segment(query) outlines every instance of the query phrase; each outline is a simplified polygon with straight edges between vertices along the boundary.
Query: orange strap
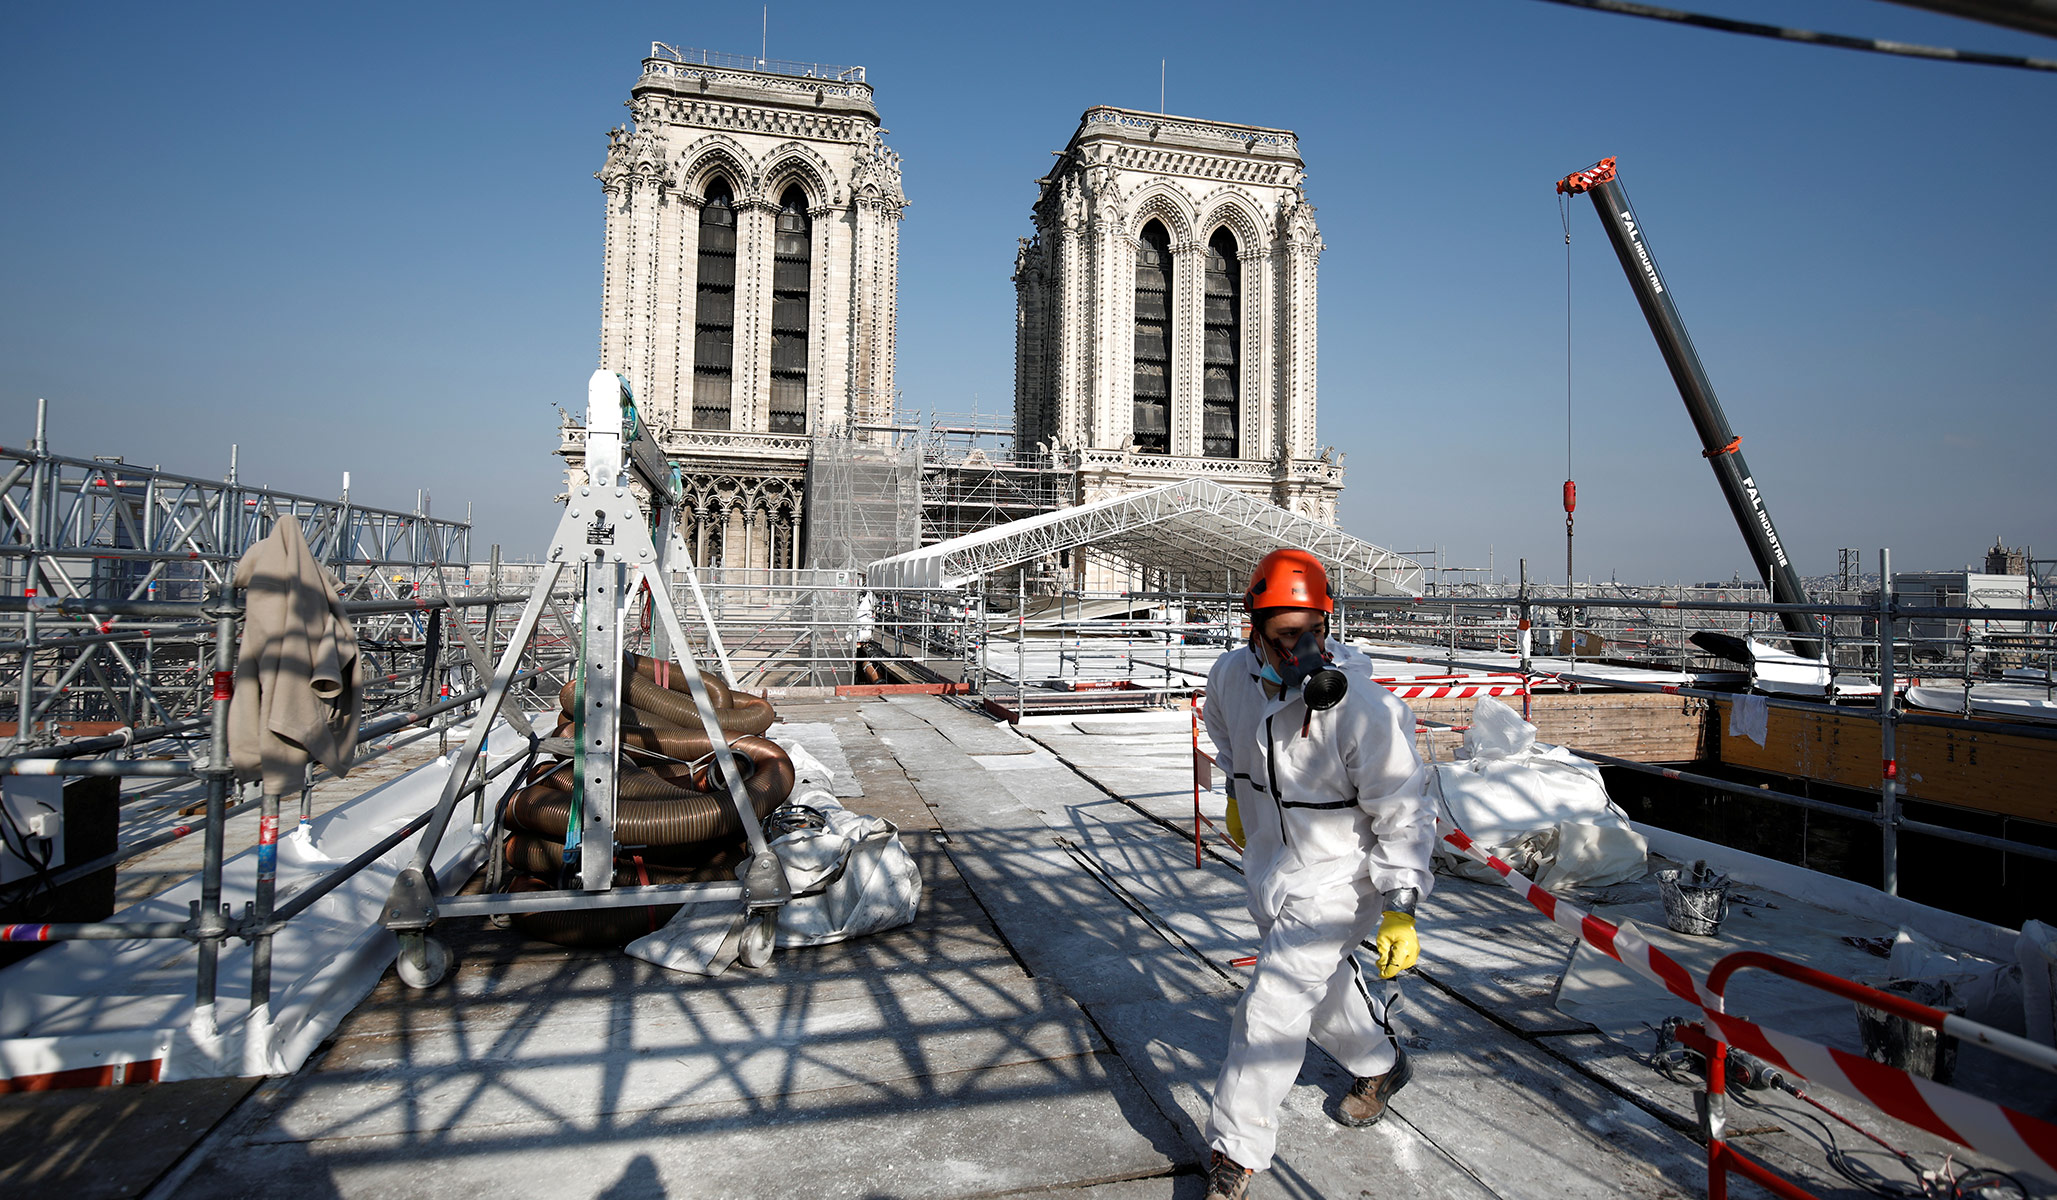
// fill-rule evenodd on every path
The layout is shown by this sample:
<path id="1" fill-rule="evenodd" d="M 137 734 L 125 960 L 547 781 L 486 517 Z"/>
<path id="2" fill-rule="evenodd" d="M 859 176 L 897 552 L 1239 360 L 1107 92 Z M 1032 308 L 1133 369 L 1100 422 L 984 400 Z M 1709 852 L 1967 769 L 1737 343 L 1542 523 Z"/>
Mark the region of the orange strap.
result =
<path id="1" fill-rule="evenodd" d="M 630 858 L 635 867 L 639 883 L 644 886 L 650 886 L 651 880 L 641 856 L 637 854 L 631 853 Z M 659 929 L 657 918 L 656 907 L 645 908 L 648 915 L 649 931 L 653 933 Z"/>
<path id="2" fill-rule="evenodd" d="M 1725 446 L 1715 450 L 1703 450 L 1703 457 L 1711 459 L 1722 455 L 1736 453 L 1740 446 L 1741 440 L 1740 436 L 1736 436 Z"/>

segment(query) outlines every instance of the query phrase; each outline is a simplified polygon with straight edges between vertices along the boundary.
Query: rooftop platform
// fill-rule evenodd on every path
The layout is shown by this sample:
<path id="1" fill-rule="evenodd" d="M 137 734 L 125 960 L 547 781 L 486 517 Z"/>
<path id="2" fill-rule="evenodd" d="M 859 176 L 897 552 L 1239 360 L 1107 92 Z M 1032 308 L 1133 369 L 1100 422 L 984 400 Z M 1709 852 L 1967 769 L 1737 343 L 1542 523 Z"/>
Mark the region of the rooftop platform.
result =
<path id="1" fill-rule="evenodd" d="M 474 920 L 446 925 L 461 963 L 439 988 L 411 992 L 390 975 L 294 1076 L 0 1098 L 0 1132 L 37 1150 L 0 1168 L 8 1196 L 240 1196 L 290 1185 L 313 1196 L 569 1195 L 618 1197 L 1059 1195 L 1091 1200 L 1197 1197 L 1206 1104 L 1255 936 L 1232 852 L 1193 862 L 1189 718 L 1175 713 L 1032 719 L 1017 731 L 941 698 L 784 704 L 787 725 L 844 752 L 850 807 L 892 818 L 925 873 L 924 907 L 913 925 L 842 945 L 779 953 L 768 968 L 709 979 L 667 973 L 614 952 L 562 950 Z M 1703 1152 L 1690 1138 L 1692 1091 L 1644 1064 L 1643 1021 L 1664 999 L 1608 984 L 1616 1008 L 1569 1016 L 1555 1004 L 1572 941 L 1504 888 L 1445 877 L 1423 909 L 1424 956 L 1398 1016 L 1418 1074 L 1382 1125 L 1348 1131 L 1322 1115 L 1349 1080 L 1314 1049 L 1283 1111 L 1279 1160 L 1252 1193 L 1264 1197 L 1656 1197 L 1705 1195 Z M 1879 961 L 1841 939 L 1891 936 L 1899 915 L 1857 916 L 1753 884 L 1719 944 L 1793 952 L 1825 970 L 1862 977 Z M 1827 1165 L 1810 1115 L 1775 1104 L 1736 1113 L 1740 1144 L 1825 1197 L 1859 1194 Z M 1855 1044 L 1853 1012 L 1739 980 L 1732 1007 L 1835 1045 Z M 1641 882 L 1576 898 L 1610 920 L 1630 915 L 1664 939 L 1653 888 Z M 1936 1140 L 1831 1096 L 1839 1109 L 1909 1149 L 1938 1149 Z M 2021 1082 L 1969 1047 L 1959 1075 L 2020 1093 Z M 1876 1148 L 1839 1128 L 1840 1143 L 1883 1171 Z"/>

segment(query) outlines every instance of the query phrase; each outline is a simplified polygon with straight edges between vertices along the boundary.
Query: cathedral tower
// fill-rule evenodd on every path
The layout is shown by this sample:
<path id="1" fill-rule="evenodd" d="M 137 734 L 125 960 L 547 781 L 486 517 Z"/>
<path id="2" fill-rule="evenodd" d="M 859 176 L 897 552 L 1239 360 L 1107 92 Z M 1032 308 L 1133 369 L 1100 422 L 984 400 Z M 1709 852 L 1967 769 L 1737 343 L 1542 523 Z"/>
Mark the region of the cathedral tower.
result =
<path id="1" fill-rule="evenodd" d="M 1017 291 L 1016 440 L 1023 452 L 1041 446 L 1078 471 L 1080 503 L 1199 474 L 1333 525 L 1343 466 L 1316 442 L 1316 277 L 1321 245 L 1293 132 L 1097 106 L 1089 110 L 1045 179 L 1033 211 L 1036 235 L 1021 242 L 1014 275 Z"/>
<path id="2" fill-rule="evenodd" d="M 607 210 L 599 365 L 629 378 L 643 418 L 682 473 L 692 505 L 685 538 L 701 565 L 792 567 L 801 562 L 802 485 L 813 437 L 891 423 L 893 407 L 898 228 L 904 206 L 898 156 L 887 147 L 863 68 L 780 62 L 656 45 L 631 93 L 632 126 L 614 130 L 599 179 Z"/>

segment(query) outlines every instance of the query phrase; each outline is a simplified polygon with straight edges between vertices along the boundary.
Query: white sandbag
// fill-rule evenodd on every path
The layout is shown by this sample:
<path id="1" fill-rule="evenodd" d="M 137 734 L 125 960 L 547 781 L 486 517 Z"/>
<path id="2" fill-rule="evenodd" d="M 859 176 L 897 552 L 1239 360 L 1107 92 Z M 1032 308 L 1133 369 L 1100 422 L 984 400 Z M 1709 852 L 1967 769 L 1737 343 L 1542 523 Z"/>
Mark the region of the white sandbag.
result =
<path id="1" fill-rule="evenodd" d="M 1598 886 L 1641 878 L 1647 869 L 1647 842 L 1632 827 L 1625 813 L 1608 798 L 1599 768 L 1562 748 L 1534 741 L 1535 728 L 1497 699 L 1479 699 L 1464 746 L 1468 756 L 1450 764 L 1435 764 L 1430 785 L 1444 821 L 1461 828 L 1476 842 L 1545 887 Z M 1436 851 L 1440 866 L 1454 874 L 1490 881 L 1498 877 L 1484 869 L 1439 841 Z"/>
<path id="2" fill-rule="evenodd" d="M 1629 827 L 1596 823 L 1564 822 L 1558 826 L 1555 859 L 1537 883 L 1546 889 L 1574 886 L 1598 887 L 1641 879 L 1647 872 L 1648 845 L 1644 836 Z"/>
<path id="3" fill-rule="evenodd" d="M 921 882 L 918 868 L 897 835 L 897 827 L 883 818 L 852 813 L 819 788 L 796 793 L 790 802 L 820 810 L 829 828 L 797 830 L 770 843 L 785 864 L 795 898 L 780 910 L 776 945 L 780 948 L 827 944 L 912 922 L 919 909 Z"/>
<path id="4" fill-rule="evenodd" d="M 912 922 L 919 909 L 921 882 L 918 867 L 897 836 L 897 827 L 883 818 L 859 815 L 843 807 L 821 786 L 797 787 L 788 802 L 820 811 L 828 828 L 795 830 L 771 841 L 768 846 L 779 856 L 794 897 L 778 910 L 775 946 L 780 949 L 827 944 Z M 627 945 L 628 954 L 667 968 L 703 975 L 718 975 L 737 959 L 746 909 L 741 901 L 733 905 L 686 905 L 664 927 Z M 794 754 L 797 769 L 820 765 L 803 751 Z"/>
<path id="5" fill-rule="evenodd" d="M 1536 880 L 1547 871 L 1555 857 L 1558 832 L 1555 828 L 1531 832 L 1508 842 L 1495 845 L 1477 843 L 1485 852 L 1498 858 L 1529 879 Z M 1436 870 L 1480 883 L 1499 884 L 1502 877 L 1490 867 L 1439 843 L 1432 855 L 1432 865 Z M 1447 822 L 1439 822 L 1439 832 L 1447 827 Z"/>
<path id="6" fill-rule="evenodd" d="M 1597 773 L 1554 746 L 1554 754 L 1534 752 L 1517 759 L 1467 760 L 1435 767 L 1447 816 L 1483 846 L 1510 842 L 1525 834 L 1553 829 L 1565 822 L 1611 822 L 1627 827 L 1626 817 L 1610 803 Z"/>

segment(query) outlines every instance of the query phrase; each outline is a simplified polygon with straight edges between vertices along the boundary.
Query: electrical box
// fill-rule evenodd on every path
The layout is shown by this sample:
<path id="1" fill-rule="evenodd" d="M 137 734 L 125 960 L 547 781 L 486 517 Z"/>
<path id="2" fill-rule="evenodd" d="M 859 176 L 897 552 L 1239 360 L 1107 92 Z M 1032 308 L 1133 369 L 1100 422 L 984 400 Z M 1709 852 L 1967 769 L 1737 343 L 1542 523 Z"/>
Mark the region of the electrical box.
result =
<path id="1" fill-rule="evenodd" d="M 0 808 L 4 808 L 4 817 L 0 820 L 0 886 L 34 875 L 39 867 L 52 871 L 64 864 L 63 813 L 63 779 L 58 777 L 31 777 L 9 776 L 0 781 Z"/>
<path id="2" fill-rule="evenodd" d="M 4 791 L 6 848 L 0 857 L 0 924 L 92 922 L 107 919 L 115 911 L 116 869 L 111 865 L 69 882 L 54 882 L 65 871 L 112 856 L 118 847 L 121 780 L 112 776 L 71 779 L 6 777 Z M 0 967 L 45 947 L 44 942 L 0 945 Z"/>

